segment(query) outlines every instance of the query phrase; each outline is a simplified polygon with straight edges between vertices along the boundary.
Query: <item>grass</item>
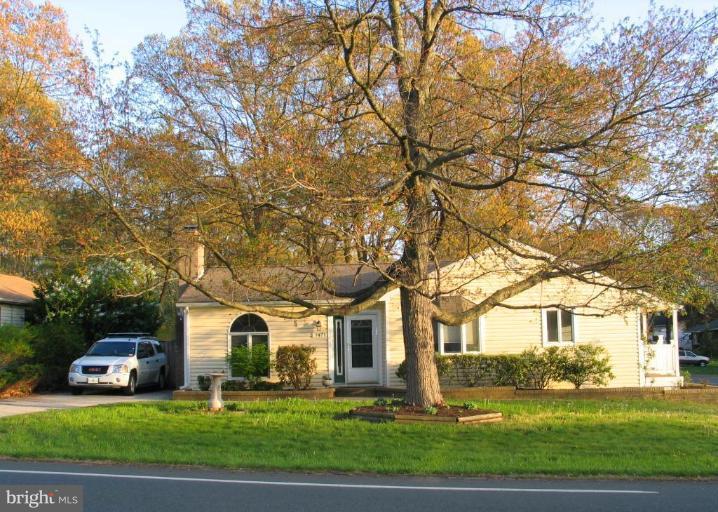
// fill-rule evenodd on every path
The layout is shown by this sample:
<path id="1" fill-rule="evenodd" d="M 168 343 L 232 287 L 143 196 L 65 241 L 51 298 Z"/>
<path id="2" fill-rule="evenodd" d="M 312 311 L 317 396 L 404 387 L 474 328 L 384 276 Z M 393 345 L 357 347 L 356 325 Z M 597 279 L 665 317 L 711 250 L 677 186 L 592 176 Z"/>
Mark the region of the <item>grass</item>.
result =
<path id="1" fill-rule="evenodd" d="M 204 412 L 204 402 L 147 402 L 62 410 L 0 419 L 0 455 L 9 457 L 115 461 L 123 462 L 208 465 L 217 467 L 420 474 L 453 474 L 625 476 L 669 476 L 692 477 L 718 475 L 718 404 L 640 400 L 632 401 L 533 401 L 481 402 L 478 406 L 501 410 L 506 417 L 503 423 L 477 426 L 378 424 L 347 418 L 346 412 L 358 402 L 310 401 L 292 399 L 273 402 L 253 402 L 233 405 L 247 412 L 228 411 L 214 415 Z"/>
<path id="2" fill-rule="evenodd" d="M 718 361 L 712 360 L 708 365 L 704 367 L 696 366 L 681 366 L 681 371 L 688 371 L 692 376 L 709 375 L 718 375 Z"/>

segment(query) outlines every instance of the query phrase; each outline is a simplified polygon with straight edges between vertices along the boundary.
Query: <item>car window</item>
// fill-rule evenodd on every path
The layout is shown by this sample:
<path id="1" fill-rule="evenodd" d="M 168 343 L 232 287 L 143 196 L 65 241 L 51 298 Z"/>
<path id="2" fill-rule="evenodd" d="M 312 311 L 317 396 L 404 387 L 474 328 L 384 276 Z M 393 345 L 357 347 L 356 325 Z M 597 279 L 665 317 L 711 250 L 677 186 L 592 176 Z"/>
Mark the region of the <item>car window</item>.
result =
<path id="1" fill-rule="evenodd" d="M 154 348 L 157 353 L 165 353 L 162 343 L 153 343 Z"/>
<path id="2" fill-rule="evenodd" d="M 145 358 L 150 357 L 155 354 L 149 342 L 140 342 L 138 350 L 138 359 L 142 359 Z"/>
<path id="3" fill-rule="evenodd" d="M 124 342 L 115 341 L 111 342 L 95 342 L 85 355 L 90 357 L 113 356 L 130 357 L 135 354 L 136 346 L 136 342 Z"/>

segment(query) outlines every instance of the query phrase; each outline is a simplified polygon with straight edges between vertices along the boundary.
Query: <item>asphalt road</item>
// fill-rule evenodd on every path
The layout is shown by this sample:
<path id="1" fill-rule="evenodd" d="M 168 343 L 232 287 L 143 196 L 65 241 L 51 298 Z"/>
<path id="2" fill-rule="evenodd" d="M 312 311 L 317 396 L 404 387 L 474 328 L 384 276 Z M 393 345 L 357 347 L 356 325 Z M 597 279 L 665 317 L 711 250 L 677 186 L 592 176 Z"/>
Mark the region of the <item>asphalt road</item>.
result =
<path id="1" fill-rule="evenodd" d="M 670 481 L 493 479 L 359 476 L 325 474 L 269 473 L 146 466 L 49 463 L 0 460 L 0 485 L 66 484 L 84 486 L 85 512 L 170 511 L 174 512 L 265 511 L 325 511 L 338 512 L 381 511 L 444 512 L 453 510 L 472 511 L 532 511 L 614 511 L 647 512 L 701 510 L 712 510 L 718 503 L 718 481 Z"/>

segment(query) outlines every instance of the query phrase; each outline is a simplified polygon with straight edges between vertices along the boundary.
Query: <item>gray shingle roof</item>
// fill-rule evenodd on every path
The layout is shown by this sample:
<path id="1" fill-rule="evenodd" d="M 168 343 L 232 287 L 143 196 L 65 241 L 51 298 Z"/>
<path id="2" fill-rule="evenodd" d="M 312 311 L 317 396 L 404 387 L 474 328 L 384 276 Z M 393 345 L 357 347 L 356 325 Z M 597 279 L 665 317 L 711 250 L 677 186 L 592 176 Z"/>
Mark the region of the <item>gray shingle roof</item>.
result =
<path id="1" fill-rule="evenodd" d="M 34 290 L 36 284 L 21 277 L 4 274 L 0 274 L 0 303 L 13 304 L 29 304 L 35 299 Z"/>
<path id="2" fill-rule="evenodd" d="M 251 271 L 251 282 L 264 284 L 308 300 L 336 300 L 336 296 L 323 288 L 327 288 L 341 294 L 357 292 L 367 288 L 382 278 L 378 271 L 366 265 L 356 264 L 325 265 L 322 285 L 321 272 L 318 267 L 297 266 L 265 267 Z M 236 283 L 228 269 L 215 267 L 209 267 L 199 282 L 210 292 L 235 302 L 257 302 L 282 300 L 273 295 L 252 290 Z M 178 303 L 210 303 L 214 301 L 193 286 L 182 284 L 179 291 Z"/>

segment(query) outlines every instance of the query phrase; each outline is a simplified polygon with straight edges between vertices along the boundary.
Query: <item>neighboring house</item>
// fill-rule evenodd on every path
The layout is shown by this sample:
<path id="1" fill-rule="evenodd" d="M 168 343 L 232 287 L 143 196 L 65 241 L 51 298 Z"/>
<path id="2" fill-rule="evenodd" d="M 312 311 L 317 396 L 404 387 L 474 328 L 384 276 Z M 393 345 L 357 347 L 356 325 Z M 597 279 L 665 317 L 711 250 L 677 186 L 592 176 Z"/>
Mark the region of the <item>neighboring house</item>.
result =
<path id="1" fill-rule="evenodd" d="M 695 349 L 699 350 L 718 340 L 718 319 L 716 319 L 711 321 L 692 325 L 686 328 L 685 332 L 687 340 L 686 343 L 681 345 L 682 348 Z"/>
<path id="2" fill-rule="evenodd" d="M 585 343 L 602 345 L 610 356 L 615 376 L 610 387 L 637 386 L 677 386 L 682 383 L 678 363 L 678 348 L 674 336 L 659 338 L 650 335 L 650 315 L 636 307 L 620 308 L 620 290 L 563 277 L 540 284 L 506 301 L 511 308 L 498 307 L 471 323 L 456 327 L 436 325 L 436 351 L 445 354 L 473 353 L 486 354 L 518 353 L 530 347 L 568 346 Z M 318 372 L 312 384 L 319 387 L 323 375 L 328 375 L 337 386 L 347 385 L 403 387 L 404 383 L 394 373 L 404 357 L 399 289 L 388 292 L 371 309 L 346 317 L 314 316 L 297 320 L 259 314 L 247 314 L 214 302 L 194 287 L 185 284 L 181 287 L 178 303 L 184 354 L 184 387 L 197 389 L 197 376 L 217 371 L 230 372 L 226 358 L 232 347 L 268 344 L 272 352 L 282 345 L 301 344 L 314 346 Z M 517 278 L 520 274 L 510 269 L 521 267 L 515 258 L 502 259 L 487 253 L 477 258 L 442 265 L 442 283 L 448 294 L 441 297 L 442 308 L 466 308 Z M 208 290 L 232 301 L 246 304 L 292 308 L 290 304 L 234 284 L 228 271 L 221 268 L 204 268 L 204 249 L 198 244 L 187 258 L 187 271 Z M 280 283 L 293 293 L 319 304 L 340 304 L 341 300 L 317 288 L 313 281 L 297 279 L 299 267 L 269 267 L 257 271 L 275 286 Z M 355 291 L 369 286 L 381 277 L 377 271 L 357 265 L 333 265 L 326 268 L 328 280 L 337 292 Z M 653 310 L 672 310 L 672 333 L 677 336 L 677 307 L 642 294 Z M 468 283 L 456 290 L 456 283 Z M 568 307 L 557 310 L 555 303 Z M 642 341 L 649 338 L 649 349 Z"/>
<path id="3" fill-rule="evenodd" d="M 5 325 L 7 324 L 21 326 L 25 323 L 27 310 L 35 298 L 34 291 L 36 284 L 21 277 L 4 274 L 0 274 L 0 325 Z"/>

